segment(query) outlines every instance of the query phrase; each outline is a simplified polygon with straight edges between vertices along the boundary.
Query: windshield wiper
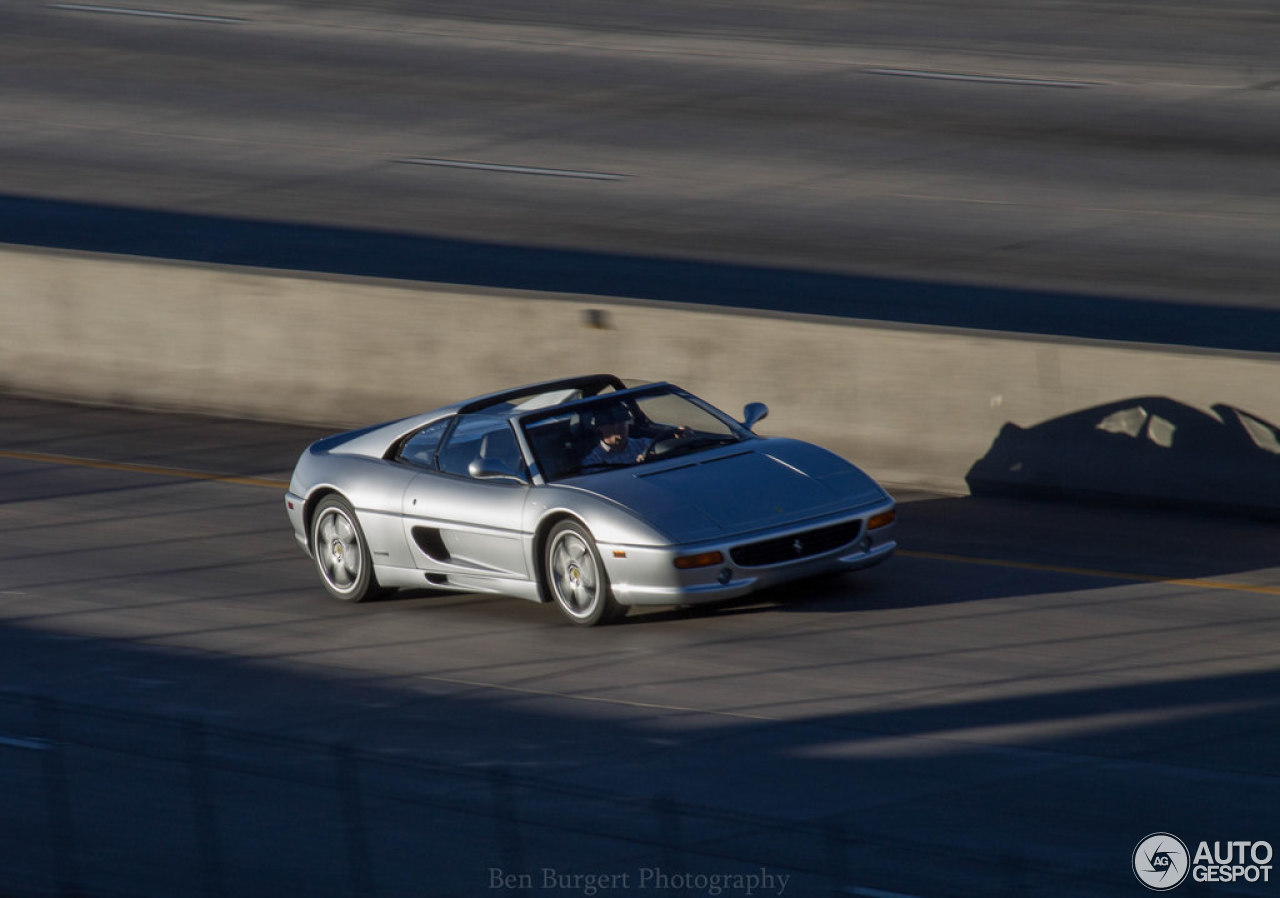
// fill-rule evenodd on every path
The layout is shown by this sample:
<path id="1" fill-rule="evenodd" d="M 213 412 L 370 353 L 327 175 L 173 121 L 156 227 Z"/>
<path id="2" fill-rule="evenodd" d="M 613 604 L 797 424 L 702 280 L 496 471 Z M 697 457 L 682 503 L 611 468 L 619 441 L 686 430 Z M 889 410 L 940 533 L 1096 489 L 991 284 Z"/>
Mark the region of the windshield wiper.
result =
<path id="1" fill-rule="evenodd" d="M 580 474 L 603 469 L 613 469 L 622 468 L 635 465 L 635 461 L 625 461 L 623 462 L 598 462 L 579 466 L 566 476 L 576 476 Z"/>
<path id="2" fill-rule="evenodd" d="M 681 439 L 674 442 L 670 448 L 657 458 L 662 459 L 678 455 L 688 454 L 697 451 L 738 442 L 738 438 L 733 435 L 723 435 L 719 436 L 699 436 Z"/>

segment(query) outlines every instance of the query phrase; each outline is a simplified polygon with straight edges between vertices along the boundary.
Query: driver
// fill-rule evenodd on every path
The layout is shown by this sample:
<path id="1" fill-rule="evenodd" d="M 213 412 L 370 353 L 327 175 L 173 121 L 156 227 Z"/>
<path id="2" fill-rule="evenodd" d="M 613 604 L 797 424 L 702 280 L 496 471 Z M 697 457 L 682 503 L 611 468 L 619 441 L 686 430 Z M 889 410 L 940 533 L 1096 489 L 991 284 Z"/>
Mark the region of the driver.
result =
<path id="1" fill-rule="evenodd" d="M 596 411 L 592 417 L 592 424 L 599 438 L 598 442 L 582 460 L 581 465 L 586 466 L 597 464 L 614 465 L 629 464 L 641 461 L 654 440 L 640 437 L 634 438 L 630 436 L 631 419 L 625 408 L 620 405 L 610 405 Z"/>

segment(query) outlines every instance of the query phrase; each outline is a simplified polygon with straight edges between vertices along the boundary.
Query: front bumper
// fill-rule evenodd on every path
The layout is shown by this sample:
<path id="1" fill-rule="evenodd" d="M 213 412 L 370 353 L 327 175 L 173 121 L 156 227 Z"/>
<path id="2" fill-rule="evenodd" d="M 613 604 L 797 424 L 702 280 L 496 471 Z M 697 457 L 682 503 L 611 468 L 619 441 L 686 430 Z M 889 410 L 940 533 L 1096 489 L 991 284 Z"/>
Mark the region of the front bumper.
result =
<path id="1" fill-rule="evenodd" d="M 286 492 L 285 499 L 285 510 L 293 529 L 295 538 L 304 553 L 310 556 L 309 541 L 306 531 L 305 516 L 305 499 L 290 492 Z"/>
<path id="2" fill-rule="evenodd" d="M 813 530 L 854 520 L 865 522 L 875 515 L 894 508 L 889 504 L 879 506 L 856 516 L 809 522 L 802 528 L 794 526 L 745 539 L 740 537 L 722 542 L 659 548 L 601 545 L 599 549 L 608 574 L 615 599 L 623 605 L 694 605 L 714 603 L 743 596 L 757 590 L 823 574 L 855 571 L 873 566 L 887 560 L 898 547 L 892 537 L 894 524 L 868 531 L 863 528 L 857 538 L 847 544 L 819 554 L 762 565 L 742 565 L 733 561 L 733 549 L 744 544 L 786 538 Z M 687 570 L 676 569 L 674 562 L 677 557 L 717 551 L 723 555 L 723 563 Z"/>

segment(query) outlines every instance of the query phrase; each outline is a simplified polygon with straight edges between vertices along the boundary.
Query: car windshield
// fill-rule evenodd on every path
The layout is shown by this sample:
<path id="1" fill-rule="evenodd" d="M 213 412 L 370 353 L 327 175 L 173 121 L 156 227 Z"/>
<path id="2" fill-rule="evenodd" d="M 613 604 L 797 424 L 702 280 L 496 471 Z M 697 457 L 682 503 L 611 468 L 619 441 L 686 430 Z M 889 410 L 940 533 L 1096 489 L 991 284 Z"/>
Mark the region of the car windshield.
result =
<path id="1" fill-rule="evenodd" d="M 524 433 L 544 478 L 549 481 L 650 462 L 703 451 L 747 439 L 749 431 L 685 393 L 667 385 L 635 393 L 606 397 L 587 403 L 576 403 L 567 409 L 526 417 L 522 422 Z"/>

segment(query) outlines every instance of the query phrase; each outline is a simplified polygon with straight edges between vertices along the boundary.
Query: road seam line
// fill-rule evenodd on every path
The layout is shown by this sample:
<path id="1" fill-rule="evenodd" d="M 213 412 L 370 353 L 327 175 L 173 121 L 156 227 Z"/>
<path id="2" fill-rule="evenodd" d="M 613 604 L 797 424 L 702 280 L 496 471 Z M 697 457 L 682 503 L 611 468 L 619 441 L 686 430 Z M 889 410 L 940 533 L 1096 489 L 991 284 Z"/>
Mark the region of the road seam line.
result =
<path id="1" fill-rule="evenodd" d="M 1085 89 L 1100 86 L 1099 82 L 1031 78 L 1027 77 L 959 73 L 909 69 L 881 68 L 865 68 L 860 71 L 867 74 L 927 79 L 984 83 L 1008 85 L 1076 89 Z"/>
<path id="2" fill-rule="evenodd" d="M 405 158 L 394 161 L 403 164 L 442 167 L 512 174 L 520 174 L 592 180 L 616 181 L 628 179 L 630 175 L 582 170 L 569 170 L 539 167 L 435 158 Z"/>
<path id="3" fill-rule="evenodd" d="M 47 5 L 48 8 L 62 11 L 107 14 L 140 17 L 157 18 L 174 20 L 223 24 L 244 24 L 246 19 L 205 14 L 179 13 L 135 8 L 65 3 L 53 3 Z"/>

